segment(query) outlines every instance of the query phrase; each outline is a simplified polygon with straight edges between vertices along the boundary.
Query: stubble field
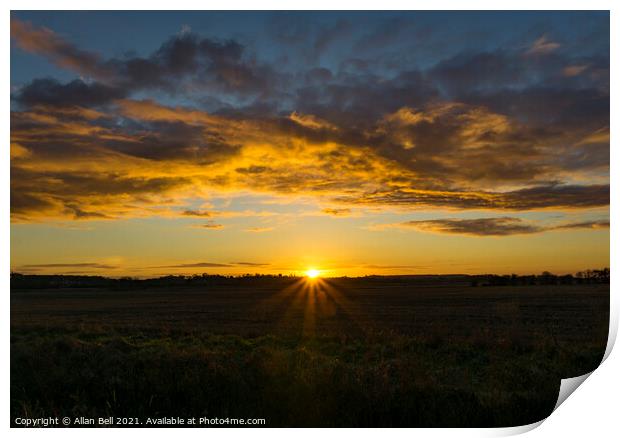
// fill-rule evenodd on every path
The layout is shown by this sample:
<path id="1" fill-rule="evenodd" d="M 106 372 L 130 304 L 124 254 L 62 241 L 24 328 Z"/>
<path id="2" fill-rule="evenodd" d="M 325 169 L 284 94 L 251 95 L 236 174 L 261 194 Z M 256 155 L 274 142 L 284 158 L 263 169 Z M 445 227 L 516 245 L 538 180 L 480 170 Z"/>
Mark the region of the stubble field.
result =
<path id="1" fill-rule="evenodd" d="M 373 277 L 353 279 L 320 279 L 313 281 L 298 278 L 228 279 L 198 286 L 24 289 L 11 289 L 11 417 L 138 417 L 142 423 L 149 417 L 265 418 L 265 426 L 482 426 L 515 426 L 537 421 L 552 413 L 561 379 L 592 371 L 602 360 L 607 340 L 609 309 L 609 285 L 488 286 L 476 288 L 456 279 L 428 281 L 411 277 Z"/>

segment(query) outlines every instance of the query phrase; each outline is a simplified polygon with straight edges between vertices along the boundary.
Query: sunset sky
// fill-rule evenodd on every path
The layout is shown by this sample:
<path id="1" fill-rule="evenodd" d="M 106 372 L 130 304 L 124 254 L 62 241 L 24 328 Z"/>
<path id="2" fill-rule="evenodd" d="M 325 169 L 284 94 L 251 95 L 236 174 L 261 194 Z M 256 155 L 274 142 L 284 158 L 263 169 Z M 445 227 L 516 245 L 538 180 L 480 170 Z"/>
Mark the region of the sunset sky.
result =
<path id="1" fill-rule="evenodd" d="M 565 273 L 609 266 L 609 18 L 608 12 L 348 12 L 297 13 L 247 12 L 12 12 L 11 22 L 11 269 L 20 272 L 148 276 L 203 273 L 300 273 L 312 267 L 327 275 L 474 273 Z"/>

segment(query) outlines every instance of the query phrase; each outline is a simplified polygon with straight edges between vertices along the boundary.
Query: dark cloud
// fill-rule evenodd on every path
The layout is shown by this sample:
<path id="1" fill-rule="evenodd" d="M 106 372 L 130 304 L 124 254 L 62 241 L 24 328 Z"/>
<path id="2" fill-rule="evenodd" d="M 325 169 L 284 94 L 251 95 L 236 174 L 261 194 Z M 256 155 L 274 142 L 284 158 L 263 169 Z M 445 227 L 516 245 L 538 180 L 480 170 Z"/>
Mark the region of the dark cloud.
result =
<path id="1" fill-rule="evenodd" d="M 11 216 L 17 216 L 26 215 L 29 213 L 40 212 L 44 213 L 54 209 L 55 208 L 55 204 L 46 199 L 42 195 L 35 193 L 28 193 L 21 190 L 21 188 L 15 188 L 12 183 L 10 200 Z"/>
<path id="2" fill-rule="evenodd" d="M 117 267 L 111 265 L 96 263 L 53 263 L 49 264 L 31 264 L 23 265 L 22 268 L 31 269 L 57 268 L 82 268 L 105 269 L 114 269 Z"/>
<path id="3" fill-rule="evenodd" d="M 583 208 L 604 206 L 609 205 L 610 197 L 610 185 L 553 185 L 551 186 L 541 186 L 513 191 L 505 194 L 505 208 L 518 210 L 519 209 L 542 209 L 550 207 L 559 208 Z"/>
<path id="4" fill-rule="evenodd" d="M 336 216 L 347 216 L 351 214 L 351 209 L 347 208 L 325 208 L 321 210 L 321 211 L 326 214 Z"/>
<path id="5" fill-rule="evenodd" d="M 238 172 L 244 174 L 257 174 L 266 172 L 272 169 L 267 166 L 258 166 L 254 165 L 246 168 L 239 168 L 235 169 L 237 173 Z"/>
<path id="6" fill-rule="evenodd" d="M 239 262 L 223 263 L 201 262 L 196 263 L 178 264 L 174 265 L 152 267 L 155 268 L 208 268 L 231 267 L 239 266 L 254 267 L 261 267 L 270 265 L 265 263 Z"/>
<path id="7" fill-rule="evenodd" d="M 352 131 L 365 129 L 383 115 L 407 106 L 418 107 L 439 97 L 439 92 L 435 84 L 419 70 L 410 70 L 401 72 L 391 78 L 364 74 L 360 75 L 348 73 L 340 74 L 337 79 L 324 86 L 311 86 L 301 87 L 296 90 L 297 97 L 294 106 L 302 113 L 312 114 L 341 126 L 345 126 Z"/>
<path id="8" fill-rule="evenodd" d="M 209 268 L 214 267 L 212 268 L 225 267 L 230 267 L 233 265 L 227 264 L 218 263 L 204 262 L 197 262 L 199 263 L 194 263 L 182 264 L 162 266 L 156 266 L 152 268 Z"/>
<path id="9" fill-rule="evenodd" d="M 202 224 L 200 224 L 194 227 L 212 230 L 216 230 L 224 228 L 225 227 L 221 224 L 212 221 Z"/>
<path id="10" fill-rule="evenodd" d="M 403 269 L 427 269 L 428 267 L 429 266 L 417 265 L 383 265 L 368 264 L 361 266 L 364 268 L 376 270 L 382 270 Z"/>
<path id="11" fill-rule="evenodd" d="M 314 85 L 322 85 L 326 83 L 331 80 L 333 76 L 332 72 L 328 69 L 323 67 L 316 67 L 310 69 L 304 74 L 305 78 L 304 78 L 307 83 Z"/>
<path id="12" fill-rule="evenodd" d="M 63 112 L 58 109 L 50 110 L 38 107 L 29 112 L 12 112 L 11 117 L 12 139 L 20 138 L 21 145 L 35 152 L 47 155 L 58 153 L 63 154 L 101 154 L 102 149 L 141 158 L 156 160 L 188 160 L 202 165 L 224 160 L 238 154 L 240 146 L 230 142 L 218 132 L 201 123 L 192 122 L 188 123 L 178 120 L 137 120 L 112 114 L 105 117 L 103 113 L 85 114 L 78 112 Z"/>
<path id="13" fill-rule="evenodd" d="M 125 97 L 126 94 L 124 90 L 111 87 L 96 82 L 92 83 L 87 83 L 79 79 L 63 84 L 54 79 L 35 79 L 29 84 L 21 88 L 14 98 L 17 102 L 27 106 L 41 105 L 60 106 L 79 106 L 90 107 L 103 105 L 117 99 Z"/>
<path id="14" fill-rule="evenodd" d="M 610 220 L 601 220 L 599 221 L 588 221 L 571 223 L 559 225 L 555 226 L 549 229 L 556 230 L 561 230 L 584 229 L 604 229 L 610 227 Z"/>
<path id="15" fill-rule="evenodd" d="M 525 223 L 519 218 L 503 217 L 501 218 L 461 219 L 442 219 L 404 222 L 401 225 L 405 227 L 411 227 L 426 231 L 453 234 L 462 234 L 480 236 L 504 236 L 518 234 L 528 234 L 540 232 L 542 230 L 536 226 Z"/>
<path id="16" fill-rule="evenodd" d="M 198 79 L 194 86 L 209 86 L 229 92 L 254 93 L 267 92 L 270 86 L 270 75 L 272 71 L 267 67 L 256 64 L 253 60 L 244 59 L 244 46 L 233 40 L 220 41 L 207 38 L 201 38 L 191 32 L 171 37 L 160 48 L 149 57 L 133 57 L 107 60 L 106 66 L 116 73 L 118 83 L 130 90 L 149 88 L 161 88 L 170 91 L 177 90 L 185 79 Z"/>
<path id="17" fill-rule="evenodd" d="M 535 85 L 524 89 L 518 90 L 506 88 L 498 88 L 477 94 L 473 94 L 466 91 L 459 94 L 460 100 L 476 105 L 481 105 L 493 111 L 511 116 L 534 127 L 560 131 L 566 129 L 573 131 L 578 127 L 585 129 L 598 129 L 609 125 L 609 94 L 596 88 L 563 88 L 547 85 Z"/>
<path id="18" fill-rule="evenodd" d="M 153 214 L 158 204 L 165 205 L 167 193 L 189 185 L 192 181 L 185 177 L 156 177 L 152 178 L 121 175 L 112 173 L 88 172 L 79 172 L 39 171 L 13 166 L 11 170 L 11 216 L 13 220 L 26 221 L 64 218 L 81 219 L 112 219 L 131 214 Z"/>
<path id="19" fill-rule="evenodd" d="M 406 189 L 401 189 L 369 193 L 356 197 L 348 196 L 336 198 L 337 201 L 348 203 L 374 205 L 389 205 L 405 207 L 432 206 L 449 208 L 470 209 L 525 210 L 532 210 L 552 208 L 588 208 L 605 206 L 609 204 L 610 189 L 608 185 L 598 185 L 582 186 L 568 185 L 564 186 L 550 185 L 529 188 L 507 192 L 475 192 L 437 191 Z"/>
<path id="20" fill-rule="evenodd" d="M 182 212 L 183 217 L 184 216 L 197 217 L 211 217 L 212 213 L 208 211 L 196 210 L 186 210 Z"/>
<path id="21" fill-rule="evenodd" d="M 236 262 L 232 263 L 232 264 L 240 266 L 252 266 L 256 267 L 269 266 L 269 263 L 262 263 L 244 262 Z"/>
<path id="22" fill-rule="evenodd" d="M 581 222 L 550 226 L 541 226 L 526 222 L 521 219 L 512 217 L 501 217 L 500 218 L 454 219 L 417 220 L 405 222 L 398 225 L 404 227 L 410 227 L 425 231 L 450 234 L 456 234 L 478 236 L 505 236 L 523 234 L 530 234 L 556 230 L 609 228 L 609 221 L 601 221 Z"/>
<path id="23" fill-rule="evenodd" d="M 80 98 L 74 94 L 84 91 L 91 97 L 97 97 L 106 86 L 112 95 L 124 96 L 140 90 L 159 89 L 172 93 L 181 92 L 187 88 L 257 95 L 270 92 L 279 75 L 269 66 L 259 64 L 250 56 L 245 56 L 245 47 L 236 41 L 202 38 L 188 31 L 171 37 L 148 57 L 128 56 L 119 58 L 103 59 L 98 55 L 78 49 L 75 45 L 63 39 L 51 30 L 44 28 L 37 28 L 26 22 L 11 19 L 11 36 L 23 50 L 42 55 L 62 67 L 95 79 L 101 83 L 88 87 L 74 81 L 65 85 L 35 83 L 30 85 L 20 100 L 26 104 L 45 103 L 51 99 L 57 105 L 67 98 L 67 104 Z M 83 97 L 81 103 L 89 103 L 90 99 Z M 95 104 L 100 102 L 101 98 L 93 100 Z"/>
<path id="24" fill-rule="evenodd" d="M 440 62 L 429 70 L 428 75 L 438 82 L 443 90 L 452 96 L 461 94 L 462 90 L 475 91 L 490 89 L 508 84 L 514 86 L 522 85 L 527 78 L 523 76 L 531 72 L 520 58 L 503 51 L 488 53 L 461 53 Z"/>
<path id="25" fill-rule="evenodd" d="M 100 212 L 94 211 L 89 211 L 85 210 L 81 207 L 71 202 L 65 202 L 65 213 L 71 215 L 76 220 L 82 220 L 105 219 L 113 219 L 113 217 Z"/>
<path id="26" fill-rule="evenodd" d="M 233 156 L 239 152 L 239 145 L 231 144 L 217 132 L 212 132 L 207 128 L 198 124 L 192 124 L 179 121 L 148 121 L 132 125 L 123 131 L 129 135 L 125 138 L 119 138 L 103 139 L 103 143 L 107 148 L 133 156 L 158 160 L 182 159 L 189 160 L 198 164 L 209 164 Z"/>

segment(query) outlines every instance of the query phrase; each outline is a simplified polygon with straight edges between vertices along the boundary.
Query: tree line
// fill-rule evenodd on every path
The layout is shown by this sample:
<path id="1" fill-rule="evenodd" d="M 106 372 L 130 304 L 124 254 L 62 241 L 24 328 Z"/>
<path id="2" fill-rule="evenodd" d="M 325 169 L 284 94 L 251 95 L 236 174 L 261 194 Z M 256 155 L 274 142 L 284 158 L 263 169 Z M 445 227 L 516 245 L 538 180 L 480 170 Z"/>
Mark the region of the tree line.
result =
<path id="1" fill-rule="evenodd" d="M 482 275 L 472 276 L 471 283 L 472 286 L 496 286 L 519 285 L 560 285 L 583 284 L 610 284 L 610 268 L 604 268 L 599 270 L 590 270 L 580 271 L 575 274 L 557 275 L 551 273 L 546 270 L 539 275 L 519 275 L 515 274 L 507 275 Z"/>
<path id="2" fill-rule="evenodd" d="M 77 275 L 30 275 L 11 272 L 11 289 L 66 288 L 97 288 L 126 289 L 156 287 L 166 287 L 236 285 L 270 286 L 279 287 L 297 280 L 301 277 L 294 275 L 246 274 L 239 276 L 210 274 L 182 275 L 171 275 L 147 279 L 142 279 L 129 277 L 113 278 L 101 276 Z M 342 277 L 341 280 L 358 281 L 390 281 L 419 282 L 431 281 L 449 284 L 457 284 L 476 286 L 511 286 L 601 284 L 610 284 L 610 271 L 608 267 L 600 270 L 590 270 L 580 271 L 575 274 L 557 275 L 545 271 L 538 275 L 498 275 L 494 274 L 476 275 L 445 275 L 375 276 L 355 278 Z"/>

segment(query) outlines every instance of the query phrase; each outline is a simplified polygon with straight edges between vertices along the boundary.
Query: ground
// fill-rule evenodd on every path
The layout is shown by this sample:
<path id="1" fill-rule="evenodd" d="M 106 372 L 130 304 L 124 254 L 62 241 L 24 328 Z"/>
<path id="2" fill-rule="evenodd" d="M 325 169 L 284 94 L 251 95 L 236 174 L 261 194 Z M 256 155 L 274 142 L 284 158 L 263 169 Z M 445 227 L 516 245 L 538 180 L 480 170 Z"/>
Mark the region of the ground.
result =
<path id="1" fill-rule="evenodd" d="M 265 426 L 511 426 L 535 422 L 550 414 L 557 399 L 560 379 L 592 371 L 600 363 L 606 346 L 609 311 L 609 285 L 473 286 L 453 279 L 427 281 L 413 277 L 314 280 L 283 278 L 263 280 L 223 280 L 215 284 L 149 287 L 18 289 L 11 290 L 11 418 L 43 416 L 136 417 L 142 422 L 151 417 L 265 418 Z"/>

